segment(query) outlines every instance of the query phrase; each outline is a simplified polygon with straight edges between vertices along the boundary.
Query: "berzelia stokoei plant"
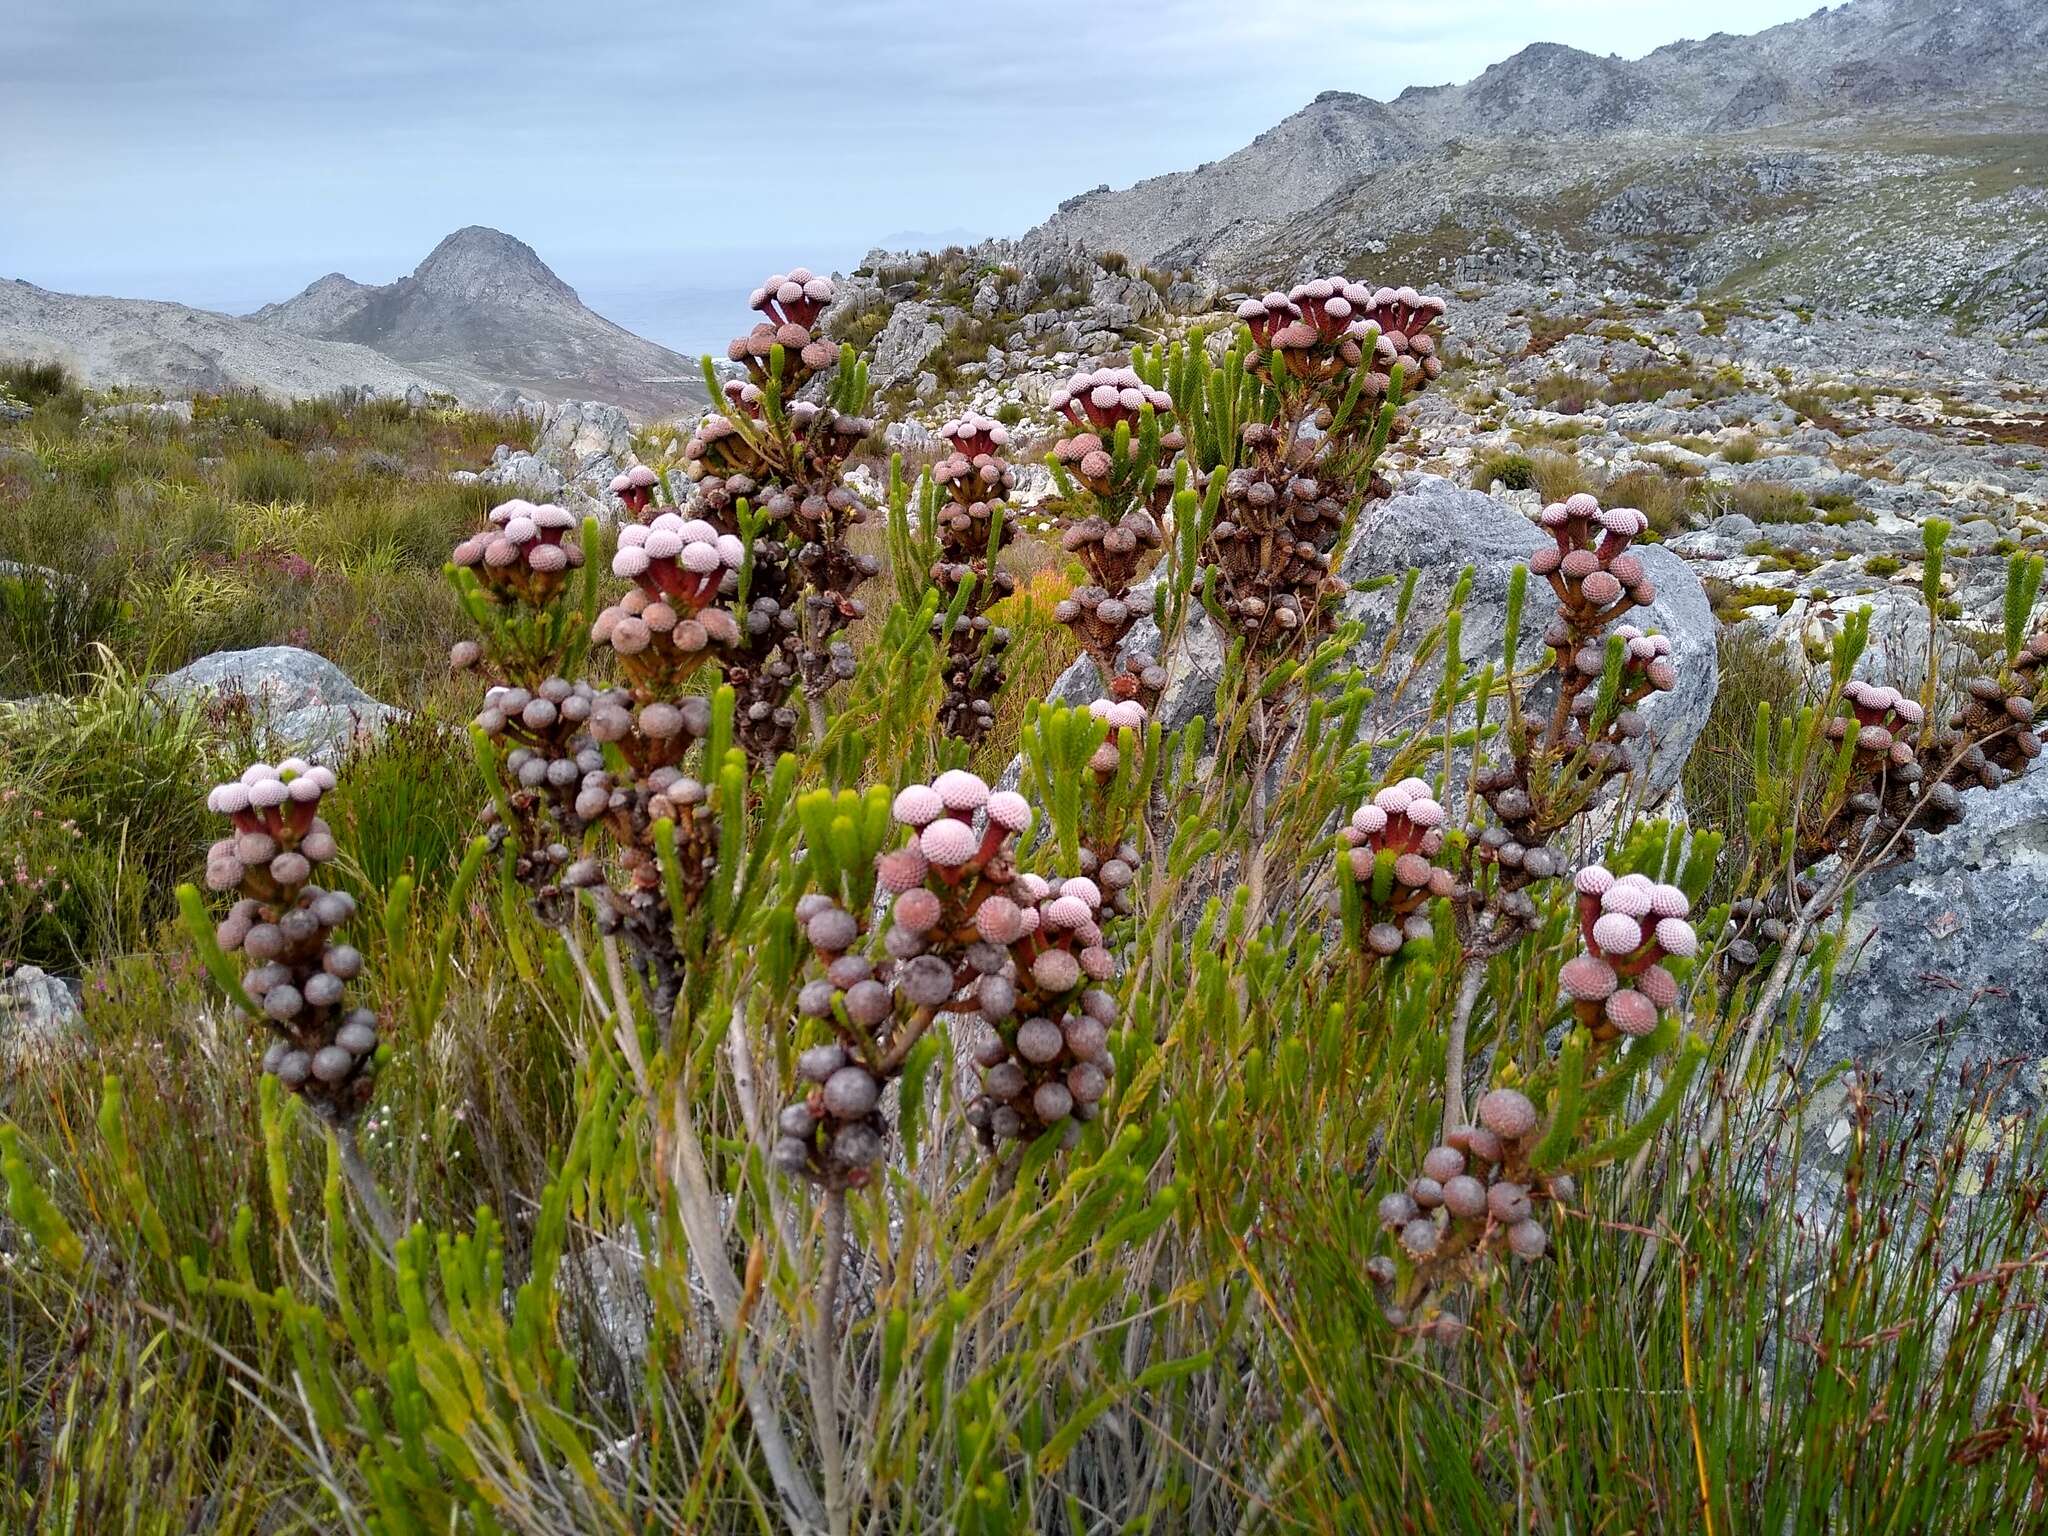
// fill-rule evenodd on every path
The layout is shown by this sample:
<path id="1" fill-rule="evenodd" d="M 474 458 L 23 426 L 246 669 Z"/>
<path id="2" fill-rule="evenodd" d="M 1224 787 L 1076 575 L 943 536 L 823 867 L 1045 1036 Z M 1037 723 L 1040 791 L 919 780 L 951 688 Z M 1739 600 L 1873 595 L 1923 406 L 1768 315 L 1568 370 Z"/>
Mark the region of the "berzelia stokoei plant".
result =
<path id="1" fill-rule="evenodd" d="M 843 480 L 844 462 L 874 426 L 863 414 L 868 397 L 866 368 L 849 347 L 836 349 L 819 334 L 819 319 L 836 294 L 831 280 L 798 268 L 773 276 L 752 294 L 752 307 L 765 317 L 727 350 L 748 376 L 720 381 L 706 363 L 706 378 L 726 408 L 703 419 L 685 446 L 694 483 L 687 510 L 747 544 L 751 554 L 733 591 L 735 615 L 745 636 L 745 656 L 727 671 L 739 695 L 739 738 L 757 764 L 792 746 L 799 717 L 789 700 L 800 684 L 814 737 L 824 734 L 827 693 L 855 670 L 843 631 L 866 611 L 856 592 L 877 572 L 876 560 L 850 547 L 849 532 L 868 518 L 868 509 Z"/>
<path id="2" fill-rule="evenodd" d="M 1270 650 L 1318 631 L 1328 604 L 1343 590 L 1332 570 L 1340 539 L 1370 488 L 1378 454 L 1407 425 L 1397 414 L 1401 400 L 1441 369 L 1429 326 L 1444 313 L 1443 300 L 1407 294 L 1420 309 L 1398 311 L 1412 330 L 1390 334 L 1378 322 L 1395 317 L 1396 308 L 1376 303 L 1376 291 L 1338 275 L 1245 301 L 1238 311 L 1246 336 L 1241 366 L 1263 385 L 1260 417 L 1246 423 L 1202 557 L 1213 578 L 1213 601 L 1232 626 L 1259 649 Z"/>
<path id="3" fill-rule="evenodd" d="M 997 555 L 1015 536 L 1008 500 L 1016 484 L 1014 470 L 1004 457 L 1009 429 L 992 419 L 970 412 L 941 426 L 940 434 L 950 449 L 930 470 L 931 479 L 945 497 L 934 506 L 939 557 L 930 574 L 940 596 L 940 612 L 932 621 L 946 652 L 946 693 L 940 712 L 940 727 L 947 735 L 972 744 L 983 740 L 994 721 L 993 700 L 1005 680 L 1003 656 L 1011 640 L 1007 629 L 991 624 L 987 609 L 1015 590 L 1014 578 L 996 568 Z"/>
<path id="4" fill-rule="evenodd" d="M 1420 1174 L 1380 1203 L 1379 1220 L 1396 1237 L 1397 1258 L 1381 1256 L 1368 1265 L 1394 1323 L 1446 1339 L 1462 1333 L 1463 1320 L 1450 1308 L 1454 1295 L 1502 1257 L 1538 1261 L 1550 1246 L 1543 1208 L 1573 1201 L 1577 1177 L 1631 1155 L 1676 1112 L 1705 1048 L 1697 1037 L 1685 1036 L 1679 1014 L 1681 982 L 1671 966 L 1689 966 L 1700 949 L 1685 890 L 1637 872 L 1617 876 L 1602 865 L 1590 865 L 1576 875 L 1578 932 L 1583 948 L 1559 972 L 1564 1036 L 1557 1055 L 1525 1078 L 1490 1089 L 1476 1103 L 1476 1124 L 1456 1124 L 1423 1159 Z M 1670 1066 L 1656 1097 L 1629 1116 L 1632 1091 L 1659 1060 Z"/>

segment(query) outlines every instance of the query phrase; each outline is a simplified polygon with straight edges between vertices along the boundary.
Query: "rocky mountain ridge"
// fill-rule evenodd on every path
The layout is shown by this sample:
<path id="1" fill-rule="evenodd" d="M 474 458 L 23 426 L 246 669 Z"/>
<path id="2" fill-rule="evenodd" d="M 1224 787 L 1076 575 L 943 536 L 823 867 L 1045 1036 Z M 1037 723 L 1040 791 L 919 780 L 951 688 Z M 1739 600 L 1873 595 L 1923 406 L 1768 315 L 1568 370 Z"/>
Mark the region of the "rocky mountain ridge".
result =
<path id="1" fill-rule="evenodd" d="M 486 403 L 494 391 L 487 381 L 466 375 L 452 377 L 411 368 L 361 344 L 266 330 L 246 320 L 172 303 L 59 293 L 20 280 L 0 282 L 0 357 L 59 362 L 89 388 L 133 387 L 177 397 L 248 389 L 283 396 L 310 396 L 357 390 L 402 397 L 445 392 L 476 403 Z"/>
<path id="2" fill-rule="evenodd" d="M 1669 288 L 1779 281 L 1774 269 L 1824 244 L 1814 238 L 1836 219 L 1900 249 L 1903 277 L 1857 270 L 1837 285 L 1847 301 L 1896 308 L 1930 278 L 1955 289 L 1960 269 L 1988 254 L 2023 264 L 2048 225 L 2048 8 L 2029 0 L 1854 0 L 1757 34 L 1674 43 L 1637 60 L 1603 58 L 1556 44 L 1534 44 L 1461 85 L 1410 88 L 1391 102 L 1330 90 L 1232 155 L 1199 167 L 1069 199 L 1028 240 L 1114 250 L 1163 268 L 1202 267 L 1230 280 L 1271 283 L 1321 263 L 1402 264 L 1404 278 L 1584 274 L 1619 243 L 1615 265 L 1639 284 Z M 1949 199 L 1917 213 L 1913 196 L 1927 177 L 1969 182 L 1960 223 Z M 2032 316 L 2026 300 L 1999 309 L 1995 292 L 1988 318 L 2023 322 Z M 2038 261 L 2007 286 L 2042 288 Z M 1970 314 L 1980 295 L 1965 291 L 1949 306 Z"/>

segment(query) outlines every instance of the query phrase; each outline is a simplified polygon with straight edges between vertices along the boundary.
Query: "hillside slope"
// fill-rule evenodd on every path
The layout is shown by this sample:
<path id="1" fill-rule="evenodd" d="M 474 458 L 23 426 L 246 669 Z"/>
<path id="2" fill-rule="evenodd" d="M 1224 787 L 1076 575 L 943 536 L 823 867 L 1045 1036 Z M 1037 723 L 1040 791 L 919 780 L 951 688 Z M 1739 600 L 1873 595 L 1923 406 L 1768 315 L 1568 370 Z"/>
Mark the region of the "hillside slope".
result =
<path id="1" fill-rule="evenodd" d="M 428 374 L 356 344 L 274 331 L 251 321 L 171 303 L 58 293 L 19 280 L 0 282 L 0 356 L 60 362 L 90 388 L 130 386 L 177 395 L 252 390 L 283 396 L 322 395 L 364 386 L 386 394 L 404 395 L 412 388 L 449 392 L 480 404 L 492 391 L 483 381 L 463 375 Z"/>

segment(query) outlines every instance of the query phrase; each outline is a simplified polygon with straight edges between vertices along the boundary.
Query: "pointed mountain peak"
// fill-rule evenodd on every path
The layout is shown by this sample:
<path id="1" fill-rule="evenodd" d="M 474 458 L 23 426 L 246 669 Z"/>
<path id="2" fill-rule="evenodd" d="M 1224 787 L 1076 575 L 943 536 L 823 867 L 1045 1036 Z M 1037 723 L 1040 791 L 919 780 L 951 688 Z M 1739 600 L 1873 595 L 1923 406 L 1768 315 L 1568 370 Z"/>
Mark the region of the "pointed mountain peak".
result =
<path id="1" fill-rule="evenodd" d="M 501 296 L 521 289 L 542 291 L 576 303 L 576 295 L 526 243 L 495 229 L 472 225 L 456 230 L 442 240 L 414 271 L 411 281 L 428 293 L 458 298 Z"/>

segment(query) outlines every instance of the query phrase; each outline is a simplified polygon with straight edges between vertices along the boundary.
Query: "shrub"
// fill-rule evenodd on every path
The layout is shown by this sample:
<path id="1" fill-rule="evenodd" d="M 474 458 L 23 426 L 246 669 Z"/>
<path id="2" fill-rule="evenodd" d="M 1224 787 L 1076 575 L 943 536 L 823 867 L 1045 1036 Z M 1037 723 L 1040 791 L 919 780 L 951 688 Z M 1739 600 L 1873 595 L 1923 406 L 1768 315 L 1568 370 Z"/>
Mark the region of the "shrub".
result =
<path id="1" fill-rule="evenodd" d="M 331 766 L 236 736 L 235 711 L 169 708 L 113 662 L 65 715 L 0 712 L 0 834 L 26 850 L 0 940 L 91 967 L 89 1051 L 27 1066 L 0 1131 L 9 1368 L 0 1396 L 24 1475 L 4 1498 L 11 1523 L 273 1529 L 279 1513 L 364 1531 L 2025 1527 L 2039 1447 L 2028 1430 L 2047 1340 L 2031 1138 L 1982 1156 L 1985 1105 L 1897 1116 L 1852 1079 L 1846 1177 L 1803 1171 L 1802 1080 L 1774 1062 L 1805 1037 L 1844 954 L 1840 917 L 1865 872 L 1965 809 L 1953 772 L 1994 788 L 2040 750 L 2048 635 L 2033 634 L 2042 567 L 2016 552 L 2004 623 L 1939 709 L 1856 675 L 1868 622 L 1851 615 L 1821 672 L 1731 635 L 1686 827 L 1644 818 L 1644 704 L 1690 681 L 1672 640 L 1635 624 L 1654 599 L 1647 513 L 1560 483 L 1579 466 L 1531 456 L 1556 491 L 1506 580 L 1498 650 L 1465 625 L 1472 586 L 1418 623 L 1412 587 L 1390 586 L 1392 634 L 1365 646 L 1337 598 L 1357 520 L 1411 394 L 1439 377 L 1440 304 L 1321 278 L 1249 303 L 1213 350 L 1200 335 L 1083 372 L 1054 396 L 1057 549 L 1014 525 L 998 423 L 963 415 L 929 470 L 890 464 L 885 529 L 845 483 L 873 426 L 863 367 L 819 333 L 836 291 L 810 272 L 774 273 L 756 294 L 719 409 L 672 460 L 690 474 L 627 473 L 617 534 L 519 499 L 473 509 L 444 577 L 424 546 L 465 507 L 315 465 L 305 501 L 197 511 L 205 481 L 135 484 L 125 447 L 74 461 L 131 493 L 105 530 L 145 553 L 144 524 L 185 543 L 177 564 L 137 561 L 138 591 L 181 592 L 182 625 L 216 602 L 189 567 L 269 627 L 289 608 L 398 677 L 408 648 L 448 618 L 450 675 L 414 649 L 414 691 L 430 707 Z M 1097 697 L 1081 708 L 1038 692 L 1077 647 L 1093 656 Z M 32 528 L 91 498 L 75 487 L 8 516 Z M 1937 606 L 1946 526 L 1930 521 L 1922 595 Z M 1556 600 L 1533 646 L 1522 626 L 1532 580 Z M 272 423 L 345 437 L 348 410 Z M 1200 684 L 1202 718 L 1165 713 L 1175 688 Z"/>
<path id="2" fill-rule="evenodd" d="M 1498 481 L 1506 490 L 1523 490 L 1531 488 L 1535 484 L 1536 466 L 1528 455 L 1520 453 L 1494 453 L 1481 458 L 1474 469 L 1472 482 L 1475 489 L 1486 490 Z"/>
<path id="3" fill-rule="evenodd" d="M 1721 448 L 1721 456 L 1728 464 L 1741 465 L 1755 462 L 1761 453 L 1757 439 L 1749 433 L 1740 433 L 1727 440 Z"/>

